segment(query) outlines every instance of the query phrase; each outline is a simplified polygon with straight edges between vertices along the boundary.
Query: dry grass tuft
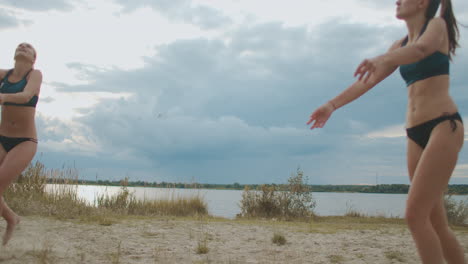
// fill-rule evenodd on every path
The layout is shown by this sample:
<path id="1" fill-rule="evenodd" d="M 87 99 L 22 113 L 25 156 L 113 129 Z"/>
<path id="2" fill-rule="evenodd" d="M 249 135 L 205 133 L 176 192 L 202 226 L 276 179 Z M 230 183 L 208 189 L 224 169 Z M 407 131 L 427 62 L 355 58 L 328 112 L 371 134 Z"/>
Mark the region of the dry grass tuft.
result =
<path id="1" fill-rule="evenodd" d="M 76 219 L 87 221 L 97 222 L 102 225 L 112 225 L 115 216 L 130 215 L 173 216 L 186 216 L 207 215 L 207 205 L 201 196 L 183 197 L 170 197 L 164 200 L 137 200 L 135 196 L 129 192 L 127 187 L 128 179 L 122 181 L 122 190 L 115 196 L 103 195 L 97 199 L 97 206 L 89 203 L 78 196 L 78 173 L 76 169 L 46 170 L 42 163 L 37 162 L 30 165 L 9 188 L 4 195 L 5 200 L 14 211 L 22 215 L 30 215 L 51 216 L 61 219 Z"/>
<path id="2" fill-rule="evenodd" d="M 132 215 L 171 216 L 182 216 L 207 215 L 207 204 L 199 194 L 191 197 L 180 197 L 173 195 L 169 198 L 165 200 L 139 200 L 127 189 L 128 179 L 126 179 L 122 182 L 122 186 L 120 192 L 116 196 L 102 195 L 97 199 L 97 207 L 117 212 L 120 214 Z"/>
<path id="3" fill-rule="evenodd" d="M 52 250 L 52 246 L 51 246 L 48 241 L 44 242 L 43 248 L 39 250 L 34 249 L 34 250 L 27 251 L 26 254 L 34 257 L 37 259 L 37 263 L 44 264 L 48 264 L 55 263 L 55 260 L 52 255 L 53 251 Z"/>
<path id="4" fill-rule="evenodd" d="M 331 264 L 332 263 L 336 263 L 334 264 L 343 263 L 344 259 L 344 257 L 340 255 L 332 255 L 328 256 L 328 258 Z"/>
<path id="5" fill-rule="evenodd" d="M 285 245 L 287 241 L 284 235 L 278 233 L 274 233 L 273 237 L 272 238 L 272 242 L 277 245 L 279 246 L 284 245 Z"/>
<path id="6" fill-rule="evenodd" d="M 196 253 L 199 254 L 207 254 L 209 251 L 207 240 L 208 239 L 202 239 L 197 242 Z"/>
<path id="7" fill-rule="evenodd" d="M 396 251 L 389 251 L 385 252 L 385 257 L 390 260 L 394 260 L 398 261 L 402 263 L 406 263 L 405 262 L 404 254 L 400 252 Z"/>

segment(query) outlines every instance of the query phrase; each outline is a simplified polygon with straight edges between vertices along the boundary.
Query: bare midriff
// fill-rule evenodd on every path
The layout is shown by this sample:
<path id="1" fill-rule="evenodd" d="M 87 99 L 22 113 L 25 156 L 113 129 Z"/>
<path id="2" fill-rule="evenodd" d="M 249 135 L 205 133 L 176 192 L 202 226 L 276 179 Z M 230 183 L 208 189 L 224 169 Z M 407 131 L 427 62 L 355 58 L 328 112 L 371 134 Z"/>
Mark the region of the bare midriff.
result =
<path id="1" fill-rule="evenodd" d="M 428 78 L 414 83 L 408 87 L 408 106 L 406 118 L 406 127 L 410 128 L 443 115 L 452 114 L 458 111 L 456 105 L 449 94 L 449 75 L 441 75 Z"/>
<path id="2" fill-rule="evenodd" d="M 13 106 L 6 106 L 2 106 L 1 111 L 0 131 L 0 135 L 10 137 L 18 137 L 37 138 L 37 134 L 34 120 L 35 114 L 35 107 Z"/>

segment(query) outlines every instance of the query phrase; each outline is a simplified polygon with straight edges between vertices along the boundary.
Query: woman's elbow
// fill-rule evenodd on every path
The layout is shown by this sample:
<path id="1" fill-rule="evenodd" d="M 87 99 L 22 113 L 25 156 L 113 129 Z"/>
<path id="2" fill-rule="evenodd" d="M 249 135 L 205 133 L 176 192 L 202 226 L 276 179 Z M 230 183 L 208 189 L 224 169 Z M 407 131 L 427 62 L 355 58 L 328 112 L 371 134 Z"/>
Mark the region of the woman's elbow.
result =
<path id="1" fill-rule="evenodd" d="M 21 102 L 19 103 L 24 104 L 25 104 L 31 101 L 34 95 L 30 94 L 27 94 L 21 97 Z"/>

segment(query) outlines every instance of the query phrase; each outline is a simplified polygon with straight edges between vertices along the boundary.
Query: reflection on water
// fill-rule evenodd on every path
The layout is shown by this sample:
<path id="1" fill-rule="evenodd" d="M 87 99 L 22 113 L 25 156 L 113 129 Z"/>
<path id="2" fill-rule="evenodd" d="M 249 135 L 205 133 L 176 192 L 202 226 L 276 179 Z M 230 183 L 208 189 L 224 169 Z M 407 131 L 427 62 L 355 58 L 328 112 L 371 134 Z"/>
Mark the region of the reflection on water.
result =
<path id="1" fill-rule="evenodd" d="M 317 192 L 312 194 L 317 204 L 315 209 L 315 213 L 322 216 L 340 215 L 344 215 L 350 208 L 364 214 L 373 215 L 381 215 L 398 217 L 402 217 L 404 213 L 407 194 L 376 194 L 354 193 L 335 193 Z M 134 194 L 137 199 L 167 199 L 173 197 L 185 197 L 195 195 L 201 195 L 207 203 L 209 212 L 211 215 L 229 218 L 234 218 L 240 211 L 239 205 L 241 200 L 243 191 L 239 190 L 219 190 L 197 189 L 172 189 L 160 188 L 138 187 L 128 187 L 129 191 Z M 121 187 L 105 186 L 77 185 L 78 196 L 86 200 L 93 204 L 99 195 L 107 194 L 112 196 L 119 192 Z M 451 196 L 456 201 L 467 199 L 468 196 Z M 48 185 L 48 190 L 52 189 L 54 185 Z"/>

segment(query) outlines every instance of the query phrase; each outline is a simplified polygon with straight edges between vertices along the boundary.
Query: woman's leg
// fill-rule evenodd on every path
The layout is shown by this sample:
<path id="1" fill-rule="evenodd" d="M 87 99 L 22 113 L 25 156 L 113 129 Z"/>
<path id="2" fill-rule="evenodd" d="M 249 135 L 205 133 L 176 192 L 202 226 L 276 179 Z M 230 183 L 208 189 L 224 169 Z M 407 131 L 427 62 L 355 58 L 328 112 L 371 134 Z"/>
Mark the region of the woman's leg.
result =
<path id="1" fill-rule="evenodd" d="M 444 257 L 448 264 L 464 264 L 464 253 L 463 249 L 450 228 L 447 219 L 446 211 L 444 207 L 444 199 L 440 199 L 432 211 L 430 217 L 432 225 L 440 239 L 443 251 Z"/>
<path id="2" fill-rule="evenodd" d="M 3 237 L 2 244 L 6 245 L 11 238 L 16 226 L 20 221 L 20 217 L 10 209 L 1 196 L 0 200 L 2 213 L 2 217 L 6 220 L 7 224 L 7 226 Z"/>
<path id="3" fill-rule="evenodd" d="M 432 210 L 436 210 L 438 204 L 442 199 L 452 173 L 457 161 L 459 151 L 463 143 L 463 125 L 458 121 L 458 128 L 453 132 L 449 122 L 443 122 L 433 129 L 429 143 L 421 154 L 413 173 L 411 187 L 409 191 L 406 212 L 406 219 L 410 230 L 412 234 L 420 256 L 423 263 L 434 263 L 439 264 L 443 263 L 443 258 L 444 254 L 442 248 L 441 239 L 432 224 L 431 219 Z"/>
<path id="4" fill-rule="evenodd" d="M 3 239 L 3 245 L 6 245 L 11 237 L 15 227 L 19 222 L 19 217 L 8 207 L 3 198 L 3 194 L 12 182 L 29 164 L 35 155 L 37 147 L 37 143 L 28 141 L 19 144 L 7 153 L 5 154 L 3 159 L 0 164 L 0 207 L 2 217 L 4 217 L 7 222 L 7 227 Z"/>
<path id="5" fill-rule="evenodd" d="M 463 250 L 461 246 L 458 242 L 455 236 L 449 227 L 444 206 L 444 201 L 442 198 L 432 210 L 430 216 L 431 223 L 437 234 L 441 242 L 443 253 L 445 259 L 449 264 L 456 263 L 464 263 L 464 255 Z M 407 148 L 407 153 L 408 171 L 411 182 L 423 150 L 420 146 L 410 139 L 408 139 Z"/>

